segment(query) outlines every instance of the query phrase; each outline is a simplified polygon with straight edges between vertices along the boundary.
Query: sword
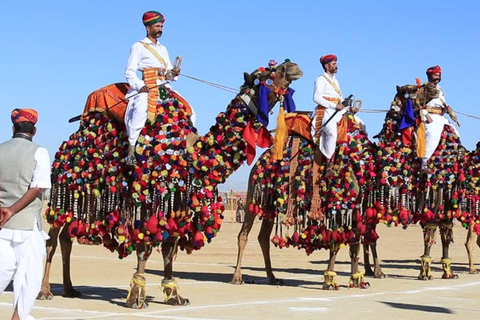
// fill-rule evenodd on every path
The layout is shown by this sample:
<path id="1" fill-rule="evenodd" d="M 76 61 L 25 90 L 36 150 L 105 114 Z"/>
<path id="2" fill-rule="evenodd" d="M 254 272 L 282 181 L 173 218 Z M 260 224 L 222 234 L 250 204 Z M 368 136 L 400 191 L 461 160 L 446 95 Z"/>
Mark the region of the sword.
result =
<path id="1" fill-rule="evenodd" d="M 334 114 L 328 118 L 326 122 L 322 124 L 322 125 L 317 131 L 317 133 L 321 131 L 336 115 L 340 110 L 335 110 Z M 345 107 L 350 106 L 354 98 L 353 94 L 350 94 L 342 103 Z"/>

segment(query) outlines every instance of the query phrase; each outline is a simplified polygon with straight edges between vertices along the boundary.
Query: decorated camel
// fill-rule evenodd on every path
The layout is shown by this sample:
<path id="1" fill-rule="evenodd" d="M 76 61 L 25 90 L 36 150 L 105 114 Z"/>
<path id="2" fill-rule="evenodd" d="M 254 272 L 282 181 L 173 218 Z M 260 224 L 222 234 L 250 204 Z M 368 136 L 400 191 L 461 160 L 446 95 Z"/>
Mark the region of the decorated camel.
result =
<path id="1" fill-rule="evenodd" d="M 442 244 L 442 258 L 443 278 L 454 278 L 448 251 L 450 244 L 453 240 L 452 228 L 454 218 L 461 220 L 463 215 L 468 214 L 459 209 L 460 184 L 464 177 L 461 164 L 465 153 L 455 129 L 449 125 L 445 125 L 437 148 L 422 169 L 422 158 L 425 151 L 425 121 L 431 121 L 427 115 L 422 114 L 421 110 L 425 109 L 430 112 L 437 112 L 426 107 L 427 103 L 438 96 L 438 91 L 433 83 L 421 84 L 417 78 L 417 84 L 398 87 L 390 110 L 387 114 L 382 131 L 376 137 L 380 138 L 378 143 L 377 164 L 378 171 L 376 185 L 369 208 L 371 215 L 379 217 L 389 224 L 400 225 L 406 228 L 410 223 L 421 222 L 424 234 L 424 253 L 421 258 L 421 269 L 419 279 L 432 279 L 430 251 L 435 241 L 435 232 L 439 227 Z M 451 117 L 456 121 L 455 114 L 450 110 Z"/>
<path id="2" fill-rule="evenodd" d="M 467 252 L 469 263 L 469 274 L 476 274 L 478 272 L 474 265 L 473 254 L 473 250 L 475 243 L 480 247 L 480 143 L 477 143 L 476 149 L 465 154 L 465 157 L 463 163 L 463 170 L 465 177 L 461 184 L 461 197 L 460 207 L 463 213 L 460 217 L 461 224 L 468 229 L 465 245 Z"/>
<path id="3" fill-rule="evenodd" d="M 78 131 L 62 144 L 53 163 L 53 184 L 50 207 L 47 211 L 47 218 L 56 231 L 65 224 L 66 231 L 63 238 L 77 238 L 80 243 L 101 243 L 111 251 L 116 251 L 121 258 L 137 251 L 137 269 L 132 278 L 126 305 L 133 308 L 146 307 L 146 279 L 144 273 L 148 258 L 154 247 L 161 247 L 164 263 L 164 278 L 162 285 L 166 305 L 187 305 L 189 301 L 179 295 L 176 281 L 173 277 L 173 261 L 179 248 L 189 253 L 202 247 L 218 233 L 222 223 L 224 207 L 217 191 L 217 185 L 224 182 L 245 160 L 253 161 L 256 146 L 267 147 L 271 144 L 271 137 L 266 129 L 269 111 L 279 100 L 282 107 L 289 109 L 294 108 L 290 83 L 302 77 L 302 72 L 296 64 L 287 60 L 278 66 L 272 61 L 267 68 L 261 67 L 250 74 L 244 73 L 245 81 L 237 95 L 223 112 L 216 117 L 216 122 L 205 136 L 198 137 L 190 120 L 188 103 L 176 93 L 160 85 L 156 119 L 152 122 L 147 122 L 136 145 L 137 163 L 134 168 L 127 167 L 125 161 L 127 141 L 121 116 L 122 110 L 112 115 L 109 107 L 113 101 L 118 109 L 124 100 L 125 84 L 117 84 L 100 89 L 90 96 Z M 71 244 L 66 243 L 61 252 L 68 255 L 62 258 L 68 264 Z M 47 273 L 41 295 L 50 296 Z M 74 291 L 69 281 L 64 287 Z M 64 270 L 65 277 L 69 279 L 69 270 Z M 49 248 L 50 263 L 53 248 Z"/>
<path id="4" fill-rule="evenodd" d="M 276 246 L 305 248 L 307 255 L 318 249 L 329 249 L 330 256 L 325 276 L 324 289 L 339 289 L 335 279 L 335 260 L 339 249 L 346 244 L 350 244 L 351 268 L 351 279 L 348 286 L 366 288 L 368 285 L 358 267 L 358 256 L 361 237 L 365 235 L 367 230 L 363 207 L 369 185 L 375 170 L 373 161 L 374 147 L 356 121 L 354 110 L 346 113 L 339 124 L 339 137 L 337 141 L 336 151 L 328 170 L 318 155 L 318 148 L 312 141 L 310 126 L 311 120 L 306 114 L 298 113 L 288 114 L 286 121 L 289 131 L 286 147 L 279 158 L 276 148 L 268 149 L 260 158 L 252 169 L 249 182 L 245 207 L 247 214 L 238 236 L 238 250 L 237 263 L 232 281 L 235 285 L 243 283 L 241 265 L 243 254 L 254 220 L 257 215 L 261 217 L 262 223 L 258 238 L 264 258 L 268 280 L 272 285 L 283 282 L 274 276 L 270 260 L 270 236 L 275 226 L 275 234 L 271 241 Z"/>

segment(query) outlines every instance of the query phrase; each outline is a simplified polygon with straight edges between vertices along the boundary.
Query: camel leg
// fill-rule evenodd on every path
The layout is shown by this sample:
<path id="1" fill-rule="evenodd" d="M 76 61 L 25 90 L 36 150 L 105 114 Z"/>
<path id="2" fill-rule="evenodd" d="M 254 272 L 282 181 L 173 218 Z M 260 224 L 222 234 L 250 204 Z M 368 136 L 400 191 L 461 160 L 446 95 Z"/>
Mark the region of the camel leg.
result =
<path id="1" fill-rule="evenodd" d="M 339 246 L 337 245 L 332 245 L 329 250 L 329 255 L 330 255 L 327 269 L 324 274 L 324 280 L 323 289 L 326 290 L 338 290 L 338 286 L 336 282 L 336 272 L 334 271 L 336 258 L 337 254 L 339 250 Z"/>
<path id="2" fill-rule="evenodd" d="M 232 284 L 243 284 L 244 282 L 242 277 L 241 266 L 243 255 L 246 245 L 248 241 L 248 236 L 253 226 L 254 221 L 256 216 L 252 214 L 247 211 L 244 216 L 244 220 L 242 226 L 238 235 L 238 246 L 237 261 L 235 269 L 232 280 Z"/>
<path id="3" fill-rule="evenodd" d="M 58 243 L 58 236 L 61 228 L 50 227 L 49 232 L 50 239 L 46 240 L 46 259 L 44 275 L 41 288 L 39 293 L 36 299 L 43 300 L 53 300 L 53 295 L 50 290 L 50 283 L 49 278 L 53 257 L 55 253 Z"/>
<path id="4" fill-rule="evenodd" d="M 469 227 L 467 233 L 466 241 L 465 245 L 467 252 L 469 263 L 469 272 L 470 274 L 474 274 L 478 273 L 474 265 L 473 256 L 473 251 L 475 234 L 473 231 L 473 225 L 469 225 Z M 477 239 L 477 244 L 480 248 L 480 236 L 478 236 Z"/>
<path id="5" fill-rule="evenodd" d="M 435 234 L 437 225 L 433 224 L 428 224 L 423 228 L 424 244 L 424 253 L 421 257 L 421 268 L 420 273 L 418 277 L 419 280 L 432 280 L 431 269 L 431 259 L 430 254 L 431 248 L 435 241 Z"/>
<path id="6" fill-rule="evenodd" d="M 283 285 L 283 280 L 276 278 L 273 273 L 270 256 L 270 236 L 274 225 L 274 221 L 270 219 L 263 219 L 262 222 L 261 228 L 258 236 L 258 240 L 261 248 L 264 259 L 267 276 L 270 284 L 277 285 Z"/>
<path id="7" fill-rule="evenodd" d="M 74 289 L 72 283 L 70 273 L 71 267 L 70 269 L 71 254 L 73 242 L 70 238 L 68 231 L 67 225 L 65 225 L 59 235 L 60 246 L 62 255 L 62 264 L 63 280 L 64 292 L 63 297 L 78 297 L 81 295 L 80 292 Z"/>
<path id="8" fill-rule="evenodd" d="M 365 282 L 363 273 L 359 271 L 359 259 L 360 243 L 361 242 L 357 241 L 349 244 L 350 249 L 351 267 L 351 277 L 349 283 L 349 288 L 361 288 L 366 289 L 371 285 L 367 282 Z"/>
<path id="9" fill-rule="evenodd" d="M 148 308 L 148 304 L 146 300 L 146 283 L 145 272 L 147 260 L 150 255 L 152 251 L 152 247 L 144 244 L 139 244 L 136 251 L 137 255 L 137 269 L 132 278 L 130 284 L 130 290 L 127 296 L 126 302 L 126 306 L 130 308 L 137 309 Z"/>
<path id="10" fill-rule="evenodd" d="M 185 306 L 190 304 L 189 300 L 182 297 L 178 294 L 178 286 L 177 282 L 173 277 L 173 261 L 176 255 L 178 247 L 178 243 L 176 238 L 171 237 L 162 244 L 162 253 L 164 261 L 164 278 L 161 285 L 165 296 L 165 302 L 167 305 L 180 306 Z"/>
<path id="11" fill-rule="evenodd" d="M 458 275 L 453 273 L 451 266 L 451 260 L 449 257 L 449 246 L 453 241 L 453 223 L 451 224 L 443 224 L 440 228 L 440 232 L 442 244 L 442 257 L 441 261 L 442 265 L 442 268 L 444 272 L 442 276 L 443 279 L 453 279 L 458 278 Z"/>
<path id="12" fill-rule="evenodd" d="M 370 260 L 370 245 L 369 245 L 364 242 L 362 243 L 363 249 L 364 262 L 365 274 L 367 276 L 374 276 L 374 272 L 371 265 Z"/>
<path id="13" fill-rule="evenodd" d="M 378 278 L 381 279 L 386 278 L 386 274 L 382 271 L 380 263 L 380 259 L 378 257 L 377 246 L 377 242 L 375 241 L 370 244 L 370 246 L 373 259 L 374 267 L 374 278 Z"/>

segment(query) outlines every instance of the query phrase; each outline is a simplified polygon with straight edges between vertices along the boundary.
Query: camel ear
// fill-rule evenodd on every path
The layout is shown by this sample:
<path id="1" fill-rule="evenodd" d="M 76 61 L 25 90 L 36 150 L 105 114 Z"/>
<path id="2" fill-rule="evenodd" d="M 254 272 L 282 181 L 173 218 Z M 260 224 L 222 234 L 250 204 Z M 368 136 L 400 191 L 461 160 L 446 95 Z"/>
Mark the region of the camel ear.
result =
<path id="1" fill-rule="evenodd" d="M 253 84 L 253 79 L 252 75 L 246 72 L 244 72 L 244 85 L 249 86 L 247 87 L 251 87 Z"/>
<path id="2" fill-rule="evenodd" d="M 278 72 L 282 78 L 285 78 L 286 76 L 286 66 L 285 64 L 281 64 L 278 68 L 277 70 L 277 74 Z"/>

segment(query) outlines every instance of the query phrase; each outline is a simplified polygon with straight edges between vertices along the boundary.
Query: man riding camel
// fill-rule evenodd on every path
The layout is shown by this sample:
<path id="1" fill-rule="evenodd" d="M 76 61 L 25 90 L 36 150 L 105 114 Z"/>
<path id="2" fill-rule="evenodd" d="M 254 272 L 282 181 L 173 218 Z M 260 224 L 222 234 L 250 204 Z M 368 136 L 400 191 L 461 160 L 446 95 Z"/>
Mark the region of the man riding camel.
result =
<path id="1" fill-rule="evenodd" d="M 428 160 L 432 155 L 436 149 L 440 141 L 441 135 L 445 125 L 451 126 L 454 130 L 456 134 L 460 137 L 458 131 L 448 119 L 443 114 L 448 113 L 454 122 L 459 126 L 460 125 L 455 114 L 450 106 L 446 104 L 445 96 L 439 84 L 441 80 L 441 67 L 437 65 L 427 69 L 426 73 L 428 78 L 428 82 L 435 84 L 439 94 L 438 98 L 433 99 L 429 101 L 421 112 L 422 117 L 425 121 L 425 153 L 422 159 L 422 167 L 425 167 Z"/>
<path id="2" fill-rule="evenodd" d="M 135 150 L 135 146 L 141 131 L 147 120 L 154 122 L 156 117 L 156 108 L 159 95 L 159 90 L 163 87 L 171 89 L 169 81 L 176 80 L 181 68 L 172 66 L 166 47 L 159 43 L 158 38 L 162 36 L 165 18 L 161 13 L 154 11 L 149 11 L 143 14 L 142 20 L 147 32 L 147 36 L 142 40 L 135 43 L 131 48 L 130 55 L 126 66 L 125 75 L 130 88 L 126 96 L 129 101 L 125 115 L 125 119 L 126 131 L 129 141 L 127 165 L 132 166 L 136 166 Z M 190 118 L 193 124 L 195 123 L 195 114 L 192 107 Z M 142 79 L 138 78 L 137 71 L 142 72 Z"/>
<path id="3" fill-rule="evenodd" d="M 326 159 L 330 160 L 335 150 L 337 135 L 337 124 L 341 119 L 346 110 L 344 105 L 341 102 L 343 98 L 339 83 L 335 76 L 338 69 L 336 55 L 331 54 L 320 57 L 320 62 L 325 72 L 315 80 L 313 99 L 317 106 L 313 116 L 312 122 L 315 126 L 312 126 L 312 135 L 314 142 L 318 145 L 321 152 Z"/>

